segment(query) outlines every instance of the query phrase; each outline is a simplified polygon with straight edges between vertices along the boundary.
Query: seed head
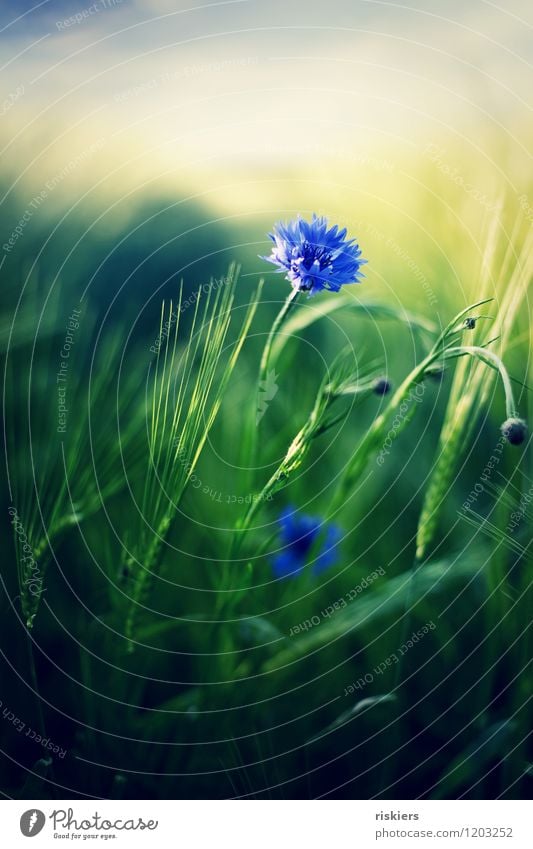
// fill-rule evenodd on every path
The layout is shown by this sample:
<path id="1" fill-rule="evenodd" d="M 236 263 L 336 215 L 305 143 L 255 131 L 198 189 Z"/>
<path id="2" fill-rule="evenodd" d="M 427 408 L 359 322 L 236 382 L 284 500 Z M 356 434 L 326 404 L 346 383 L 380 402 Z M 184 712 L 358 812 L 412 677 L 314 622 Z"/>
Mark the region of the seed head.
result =
<path id="1" fill-rule="evenodd" d="M 377 395 L 383 396 L 389 393 L 392 387 L 391 383 L 386 377 L 383 377 L 376 379 L 373 388 L 374 393 Z"/>
<path id="2" fill-rule="evenodd" d="M 501 433 L 511 445 L 519 445 L 524 442 L 527 432 L 527 427 L 526 423 L 523 419 L 516 417 L 509 417 L 501 426 Z"/>

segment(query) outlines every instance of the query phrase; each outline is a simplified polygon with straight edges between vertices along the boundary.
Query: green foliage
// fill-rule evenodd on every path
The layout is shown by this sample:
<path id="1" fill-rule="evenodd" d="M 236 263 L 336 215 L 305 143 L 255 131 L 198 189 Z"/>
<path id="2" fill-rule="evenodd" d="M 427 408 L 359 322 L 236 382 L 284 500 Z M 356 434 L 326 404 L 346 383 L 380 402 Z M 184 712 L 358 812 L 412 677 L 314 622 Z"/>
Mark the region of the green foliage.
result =
<path id="1" fill-rule="evenodd" d="M 472 364 L 466 357 L 460 362 L 455 372 L 447 408 L 439 440 L 436 459 L 420 516 L 417 539 L 417 555 L 419 559 L 423 558 L 434 537 L 437 527 L 440 508 L 445 500 L 457 469 L 468 446 L 478 417 L 482 414 L 494 382 L 494 375 L 484 367 L 488 360 L 483 358 L 482 348 L 489 345 L 495 336 L 499 341 L 500 350 L 505 350 L 520 311 L 533 268 L 531 253 L 532 238 L 527 239 L 509 280 L 503 275 L 499 275 L 500 268 L 491 269 L 491 263 L 495 263 L 493 252 L 495 238 L 494 226 L 489 233 L 481 274 L 481 290 L 486 294 L 490 290 L 491 270 L 499 283 L 495 297 L 501 297 L 502 302 L 488 334 L 482 322 L 475 327 L 474 338 L 478 340 L 478 346 L 474 349 L 465 342 L 472 331 L 466 329 L 463 333 L 466 349 L 477 352 L 477 361 Z M 507 416 L 515 416 L 513 393 L 504 368 L 501 372 L 506 385 Z M 485 356 L 492 356 L 493 361 L 488 361 L 488 365 L 500 371 L 501 361 L 488 351 Z"/>
<path id="2" fill-rule="evenodd" d="M 252 301 L 230 353 L 225 348 L 231 317 L 237 271 L 231 267 L 223 288 L 218 288 L 212 299 L 213 285 L 209 286 L 207 296 L 198 290 L 187 342 L 179 352 L 180 321 L 183 311 L 183 287 L 176 305 L 170 302 L 167 314 L 163 304 L 159 332 L 154 372 L 149 391 L 149 407 L 147 414 L 147 466 L 143 486 L 139 525 L 124 562 L 131 589 L 131 601 L 126 615 L 125 632 L 129 640 L 134 640 L 134 627 L 138 608 L 145 598 L 163 545 L 219 410 L 225 391 L 253 318 L 257 300 Z"/>
<path id="3" fill-rule="evenodd" d="M 8 487 L 4 499 L 15 512 L 13 552 L 1 573 L 7 594 L 4 655 L 41 694 L 46 734 L 70 749 L 64 762 L 17 749 L 6 725 L 7 750 L 31 772 L 26 786 L 20 770 L 10 767 L 7 783 L 12 795 L 52 795 L 55 781 L 85 795 L 113 797 L 342 796 L 427 796 L 526 795 L 533 755 L 528 738 L 531 584 L 531 503 L 523 498 L 529 484 L 527 464 L 515 472 L 510 450 L 471 507 L 455 521 L 458 507 L 478 481 L 488 445 L 497 441 L 504 411 L 528 415 L 516 387 L 531 380 L 519 364 L 527 360 L 527 338 L 518 332 L 532 267 L 531 237 L 499 259 L 492 229 L 473 304 L 456 306 L 443 318 L 398 308 L 365 293 L 286 301 L 264 336 L 256 330 L 269 308 L 260 302 L 261 285 L 245 299 L 234 265 L 222 282 L 190 290 L 185 283 L 161 307 L 159 325 L 130 343 L 128 322 L 108 328 L 87 308 L 72 352 L 67 430 L 57 432 L 57 357 L 64 340 L 64 288 L 47 305 L 39 338 L 32 336 L 32 317 L 40 302 L 39 288 L 28 295 L 18 323 L 3 322 Z M 280 548 L 277 519 L 289 502 L 304 512 L 334 519 L 343 532 L 339 565 L 316 577 L 307 567 L 295 579 L 273 581 L 271 559 Z M 277 382 L 266 416 L 257 420 L 258 390 L 274 368 Z M 234 500 L 226 504 L 209 496 L 211 470 L 221 469 Z M 30 720 L 25 685 L 13 675 L 12 711 Z M 389 396 L 374 393 L 384 365 L 401 376 Z M 379 322 L 385 358 L 371 345 L 373 321 Z M 411 634 L 430 622 L 433 628 L 401 654 Z M 322 366 L 309 367 L 307 339 L 323 357 Z M 35 563 L 43 591 L 31 592 Z M 447 534 L 435 549 L 439 527 Z M 391 428 L 395 439 L 383 454 Z M 365 580 L 379 567 L 379 580 Z M 483 419 L 483 438 L 474 439 Z"/>

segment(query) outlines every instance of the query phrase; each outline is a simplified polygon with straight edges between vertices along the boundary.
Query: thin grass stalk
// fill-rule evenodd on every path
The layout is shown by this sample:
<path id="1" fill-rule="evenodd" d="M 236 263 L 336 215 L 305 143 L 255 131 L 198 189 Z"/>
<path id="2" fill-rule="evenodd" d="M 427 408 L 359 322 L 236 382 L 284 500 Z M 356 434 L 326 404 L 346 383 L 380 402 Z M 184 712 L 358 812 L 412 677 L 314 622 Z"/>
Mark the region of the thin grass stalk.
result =
<path id="1" fill-rule="evenodd" d="M 249 305 L 234 346 L 223 367 L 222 375 L 217 379 L 230 324 L 237 270 L 232 267 L 228 286 L 216 295 L 212 304 L 208 296 L 203 307 L 200 330 L 196 331 L 200 295 L 197 301 L 190 337 L 180 364 L 176 364 L 177 324 L 172 342 L 167 338 L 165 346 L 173 352 L 162 356 L 162 367 L 156 366 L 151 407 L 155 422 L 149 428 L 150 438 L 149 447 L 150 463 L 143 490 L 141 525 L 132 552 L 126 556 L 126 570 L 134 575 L 125 620 L 125 634 L 128 640 L 128 651 L 133 651 L 133 639 L 138 610 L 149 590 L 153 576 L 157 573 L 162 548 L 219 410 L 230 378 L 247 337 L 257 306 L 257 297 Z M 176 376 L 178 383 L 177 395 L 170 414 L 172 384 Z"/>
<path id="2" fill-rule="evenodd" d="M 487 401 L 494 383 L 493 379 L 480 364 L 472 365 L 465 361 L 457 367 L 439 442 L 438 455 L 430 482 L 425 495 L 417 531 L 417 557 L 423 558 L 434 537 L 438 524 L 440 509 L 444 502 L 459 461 L 471 437 L 476 420 L 475 411 L 480 409 Z M 493 329 L 499 337 L 499 348 L 505 350 L 519 309 L 527 289 L 533 267 L 531 252 L 533 245 L 533 235 L 529 236 L 511 273 L 509 283 L 505 290 Z M 484 290 L 488 290 L 490 265 L 493 255 L 495 236 L 492 232 L 487 251 L 488 258 L 484 264 L 486 271 L 483 283 Z M 507 378 L 503 378 L 506 389 L 506 405 L 508 417 L 516 415 L 516 411 L 511 411 L 509 399 L 514 397 Z M 510 245 L 503 263 L 504 271 L 508 269 L 512 258 Z M 498 369 L 503 377 L 506 372 Z"/>
<path id="3" fill-rule="evenodd" d="M 330 509 L 331 517 L 341 508 L 366 467 L 371 457 L 383 441 L 392 418 L 408 397 L 408 393 L 423 380 L 425 374 L 436 362 L 466 356 L 477 358 L 492 367 L 496 367 L 501 375 L 507 374 L 502 362 L 493 354 L 478 346 L 457 346 L 454 339 L 461 330 L 456 325 L 469 311 L 488 301 L 486 299 L 464 309 L 458 313 L 440 335 L 431 351 L 409 374 L 394 394 L 385 410 L 372 424 L 365 434 L 348 464 L 335 492 Z M 401 421 L 397 432 L 401 431 L 411 419 L 416 405 L 412 404 Z M 512 397 L 512 389 L 507 376 L 503 381 L 507 399 Z"/>
<path id="4" fill-rule="evenodd" d="M 252 502 L 235 529 L 231 545 L 230 558 L 236 556 L 246 533 L 250 528 L 252 520 L 265 502 L 287 485 L 292 475 L 303 463 L 314 440 L 343 419 L 348 414 L 349 408 L 334 417 L 328 418 L 332 407 L 343 396 L 355 396 L 359 402 L 373 393 L 375 378 L 368 376 L 361 380 L 356 374 L 347 374 L 347 357 L 352 352 L 348 349 L 340 354 L 323 380 L 316 397 L 311 413 L 290 444 L 281 463 L 263 486 L 257 499 Z"/>

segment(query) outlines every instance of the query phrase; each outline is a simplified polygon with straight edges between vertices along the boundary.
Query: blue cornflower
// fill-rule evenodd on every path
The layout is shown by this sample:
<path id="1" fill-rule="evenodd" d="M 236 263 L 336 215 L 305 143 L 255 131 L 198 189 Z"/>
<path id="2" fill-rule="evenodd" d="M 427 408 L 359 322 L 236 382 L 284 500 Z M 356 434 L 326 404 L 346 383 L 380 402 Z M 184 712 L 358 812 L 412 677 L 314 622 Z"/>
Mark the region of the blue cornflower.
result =
<path id="1" fill-rule="evenodd" d="M 299 217 L 286 224 L 279 222 L 269 236 L 275 244 L 270 256 L 262 258 L 278 266 L 278 272 L 286 272 L 286 277 L 295 289 L 313 295 L 325 289 L 339 291 L 344 284 L 359 283 L 363 275 L 359 269 L 366 261 L 361 258 L 361 251 L 355 239 L 346 239 L 346 229 L 339 230 L 337 225 L 328 229 L 328 219 L 314 215 L 309 223 Z"/>
<path id="2" fill-rule="evenodd" d="M 279 516 L 280 540 L 285 548 L 272 561 L 273 570 L 276 577 L 283 578 L 296 575 L 304 569 L 309 554 L 323 531 L 320 545 L 314 552 L 312 571 L 315 575 L 320 573 L 337 562 L 338 558 L 338 544 L 342 535 L 340 528 L 333 524 L 324 525 L 323 521 L 319 518 L 297 513 L 293 507 L 288 507 Z"/>

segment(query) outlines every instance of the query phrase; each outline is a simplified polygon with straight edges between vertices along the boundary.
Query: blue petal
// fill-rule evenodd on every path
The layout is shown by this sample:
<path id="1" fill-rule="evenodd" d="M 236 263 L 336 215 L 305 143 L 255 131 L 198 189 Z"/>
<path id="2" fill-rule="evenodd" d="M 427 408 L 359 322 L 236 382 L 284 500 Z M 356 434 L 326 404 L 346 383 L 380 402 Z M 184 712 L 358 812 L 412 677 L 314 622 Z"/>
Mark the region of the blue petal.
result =
<path id="1" fill-rule="evenodd" d="M 281 553 L 274 558 L 272 565 L 275 577 L 282 579 L 290 577 L 293 577 L 301 572 L 304 567 L 304 563 L 296 558 L 290 550 Z"/>

